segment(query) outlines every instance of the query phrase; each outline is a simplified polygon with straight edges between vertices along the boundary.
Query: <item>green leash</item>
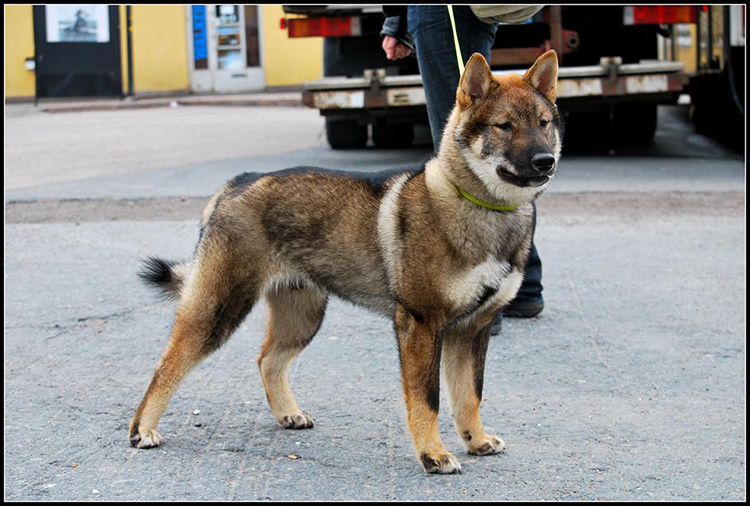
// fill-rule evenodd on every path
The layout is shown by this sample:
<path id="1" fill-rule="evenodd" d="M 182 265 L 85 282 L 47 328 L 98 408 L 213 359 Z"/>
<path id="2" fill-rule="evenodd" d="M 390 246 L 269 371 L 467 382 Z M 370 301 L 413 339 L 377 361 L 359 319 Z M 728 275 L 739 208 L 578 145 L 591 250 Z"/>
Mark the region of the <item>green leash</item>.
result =
<path id="1" fill-rule="evenodd" d="M 495 211 L 506 212 L 515 211 L 518 206 L 505 206 L 488 203 L 481 200 L 468 193 L 457 185 L 455 185 L 460 195 L 477 205 Z M 454 43 L 460 75 L 463 75 L 464 71 L 464 66 L 458 38 L 452 6 L 451 4 L 447 5 L 453 33 Z"/>
<path id="2" fill-rule="evenodd" d="M 448 10 L 453 33 L 454 41 L 454 47 L 455 45 L 457 59 L 460 75 L 463 75 L 464 71 L 464 64 L 462 58 L 462 54 L 460 48 L 455 22 L 452 5 L 448 4 L 447 6 Z"/>

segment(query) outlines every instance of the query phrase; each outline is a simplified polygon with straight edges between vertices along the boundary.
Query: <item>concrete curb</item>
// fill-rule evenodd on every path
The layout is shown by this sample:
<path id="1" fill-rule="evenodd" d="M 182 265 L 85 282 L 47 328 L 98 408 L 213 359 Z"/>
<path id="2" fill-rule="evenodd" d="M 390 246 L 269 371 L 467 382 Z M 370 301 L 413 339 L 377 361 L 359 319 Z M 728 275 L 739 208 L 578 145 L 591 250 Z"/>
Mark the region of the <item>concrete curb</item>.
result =
<path id="1" fill-rule="evenodd" d="M 164 107 L 187 106 L 256 107 L 304 107 L 300 94 L 285 94 L 265 97 L 257 96 L 193 96 L 178 98 L 147 99 L 130 101 L 122 100 L 102 102 L 81 102 L 66 104 L 48 104 L 40 107 L 41 111 L 49 113 L 61 113 L 95 111 L 104 111 Z"/>
<path id="2" fill-rule="evenodd" d="M 40 106 L 40 111 L 48 113 L 67 113 L 74 112 L 97 111 L 132 109 L 141 109 L 146 108 L 165 107 L 169 106 L 169 101 L 162 102 L 122 103 L 90 104 L 60 105 Z"/>
<path id="3" fill-rule="evenodd" d="M 285 107 L 304 107 L 301 99 L 278 98 L 280 99 L 250 99 L 228 100 L 177 100 L 178 105 L 193 106 L 241 106 L 246 107 L 263 106 L 272 107 L 276 106 Z"/>

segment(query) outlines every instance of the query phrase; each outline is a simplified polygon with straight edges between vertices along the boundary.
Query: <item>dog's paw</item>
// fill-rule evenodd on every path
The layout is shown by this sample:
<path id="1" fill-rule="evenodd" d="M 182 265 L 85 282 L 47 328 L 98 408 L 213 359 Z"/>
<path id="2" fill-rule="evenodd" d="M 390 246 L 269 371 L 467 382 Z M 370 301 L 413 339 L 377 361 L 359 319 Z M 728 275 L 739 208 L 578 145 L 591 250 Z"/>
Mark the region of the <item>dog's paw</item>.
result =
<path id="1" fill-rule="evenodd" d="M 423 452 L 420 456 L 420 460 L 424 468 L 427 473 L 444 474 L 461 474 L 461 466 L 455 456 L 450 453 L 447 452 L 436 455 L 429 455 Z"/>
<path id="2" fill-rule="evenodd" d="M 132 446 L 141 449 L 146 449 L 155 447 L 160 445 L 162 441 L 162 438 L 155 428 L 144 433 L 136 433 L 130 436 L 130 442 Z"/>
<path id="3" fill-rule="evenodd" d="M 502 439 L 496 436 L 485 435 L 483 439 L 469 443 L 468 453 L 481 456 L 494 454 L 502 452 L 505 448 L 505 445 Z"/>
<path id="4" fill-rule="evenodd" d="M 286 429 L 304 429 L 313 428 L 314 424 L 314 418 L 308 413 L 299 411 L 300 412 L 283 415 L 279 420 L 280 425 Z"/>

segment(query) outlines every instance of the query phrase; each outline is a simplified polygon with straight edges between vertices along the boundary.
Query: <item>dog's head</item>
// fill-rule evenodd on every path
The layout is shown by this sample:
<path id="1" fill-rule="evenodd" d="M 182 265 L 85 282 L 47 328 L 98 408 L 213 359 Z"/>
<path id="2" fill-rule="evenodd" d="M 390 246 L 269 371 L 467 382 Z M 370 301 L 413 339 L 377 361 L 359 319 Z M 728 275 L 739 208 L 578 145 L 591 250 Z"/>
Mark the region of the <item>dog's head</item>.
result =
<path id="1" fill-rule="evenodd" d="M 562 119 L 555 105 L 558 68 L 556 51 L 550 50 L 540 56 L 524 76 L 513 74 L 497 77 L 493 75 L 484 57 L 476 52 L 468 61 L 457 90 L 456 109 L 451 119 L 454 124 L 452 139 L 471 170 L 493 196 L 504 201 L 519 203 L 533 199 L 544 190 L 555 173 L 561 150 Z"/>

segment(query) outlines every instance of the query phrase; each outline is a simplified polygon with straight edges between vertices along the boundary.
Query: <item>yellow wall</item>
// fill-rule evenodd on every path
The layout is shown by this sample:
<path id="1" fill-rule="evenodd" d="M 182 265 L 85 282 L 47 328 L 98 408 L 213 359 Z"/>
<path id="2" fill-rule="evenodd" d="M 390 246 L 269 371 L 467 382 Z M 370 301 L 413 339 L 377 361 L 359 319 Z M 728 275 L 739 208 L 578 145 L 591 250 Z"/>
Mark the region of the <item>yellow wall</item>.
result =
<path id="1" fill-rule="evenodd" d="M 299 85 L 305 81 L 322 77 L 323 67 L 323 38 L 319 37 L 289 39 L 287 31 L 280 28 L 280 19 L 286 16 L 280 5 L 263 5 L 262 15 L 263 63 L 265 68 L 266 86 L 278 86 Z"/>
<path id="2" fill-rule="evenodd" d="M 25 70 L 25 59 L 34 55 L 33 15 L 31 5 L 6 5 L 4 9 L 5 25 L 5 97 L 35 97 L 35 79 L 34 70 Z"/>
<path id="3" fill-rule="evenodd" d="M 132 9 L 133 39 L 133 63 L 134 85 L 136 93 L 160 91 L 185 90 L 189 89 L 189 83 L 186 10 L 184 5 L 134 5 Z M 124 87 L 127 88 L 127 60 L 123 57 L 123 73 Z"/>
<path id="4" fill-rule="evenodd" d="M 133 5 L 132 10 L 133 19 L 134 85 L 136 94 L 152 92 L 189 90 L 187 19 L 187 12 L 184 5 Z M 285 15 L 280 5 L 262 5 L 262 32 L 263 61 L 267 86 L 301 85 L 304 81 L 321 77 L 323 64 L 323 39 L 318 37 L 290 39 L 286 30 L 280 29 L 279 22 Z M 33 14 L 31 5 L 5 5 L 5 97 L 33 97 L 35 93 L 35 73 L 24 68 L 25 58 L 34 56 Z M 125 7 L 120 5 L 121 31 L 121 47 L 123 91 L 127 91 L 127 49 Z"/>

